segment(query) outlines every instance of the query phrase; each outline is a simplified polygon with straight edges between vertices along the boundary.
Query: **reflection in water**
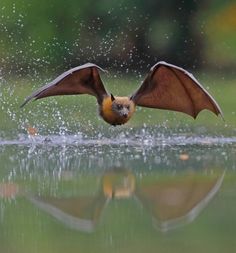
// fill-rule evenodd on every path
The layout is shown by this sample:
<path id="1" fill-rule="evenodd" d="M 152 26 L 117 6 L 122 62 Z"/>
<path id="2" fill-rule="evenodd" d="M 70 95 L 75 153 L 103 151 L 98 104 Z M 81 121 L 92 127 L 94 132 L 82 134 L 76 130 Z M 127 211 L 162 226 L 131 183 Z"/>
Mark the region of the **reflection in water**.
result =
<path id="1" fill-rule="evenodd" d="M 87 232 L 93 232 L 100 218 L 104 209 L 109 202 L 115 199 L 136 199 L 148 210 L 152 217 L 154 227 L 159 229 L 164 232 L 178 227 L 193 221 L 206 206 L 218 191 L 222 183 L 225 172 L 220 171 L 211 176 L 202 174 L 196 172 L 186 173 L 179 176 L 155 177 L 148 180 L 148 183 L 145 178 L 136 180 L 135 175 L 129 170 L 121 168 L 116 168 L 111 170 L 106 171 L 102 177 L 101 181 L 101 185 L 97 193 L 93 196 L 87 195 L 76 197 L 31 196 L 26 196 L 33 204 L 51 215 L 71 228 Z"/>
<path id="2" fill-rule="evenodd" d="M 13 198 L 18 195 L 19 191 L 19 186 L 17 184 L 13 183 L 0 183 L 0 198 L 4 198 L 9 199 Z"/>
<path id="3" fill-rule="evenodd" d="M 100 194 L 94 198 L 89 196 L 74 198 L 76 197 L 70 198 L 57 198 L 48 196 L 46 197 L 36 197 L 31 196 L 27 198 L 34 204 L 71 228 L 76 229 L 87 232 L 91 232 L 94 231 L 96 225 L 100 217 L 102 211 L 107 202 L 105 196 Z"/>
<path id="4" fill-rule="evenodd" d="M 118 145 L 70 145 L 66 144 L 56 145 L 10 145 L 0 147 L 0 229 L 0 252 L 9 253 L 16 252 L 20 253 L 43 252 L 47 253 L 56 252 L 60 253 L 65 252 L 71 253 L 78 252 L 164 252 L 234 252 L 236 245 L 233 238 L 235 234 L 235 215 L 236 211 L 235 198 L 235 146 L 231 145 L 199 145 L 173 146 L 165 145 L 153 146 L 148 143 L 142 146 Z M 227 169 L 226 177 L 220 168 Z M 181 226 L 194 220 L 189 226 Z M 224 183 L 219 191 L 222 181 L 224 177 Z M 170 233 L 161 233 L 166 231 Z"/>
<path id="5" fill-rule="evenodd" d="M 162 230 L 163 232 L 180 226 L 193 221 L 206 206 L 218 191 L 222 183 L 225 172 L 221 174 L 215 175 L 210 177 L 205 175 L 200 175 L 196 173 L 188 174 L 178 178 L 166 179 L 161 182 L 156 182 L 154 181 L 149 185 L 141 187 L 137 193 L 138 198 L 140 199 L 144 206 L 148 207 L 152 215 L 154 226 Z"/>

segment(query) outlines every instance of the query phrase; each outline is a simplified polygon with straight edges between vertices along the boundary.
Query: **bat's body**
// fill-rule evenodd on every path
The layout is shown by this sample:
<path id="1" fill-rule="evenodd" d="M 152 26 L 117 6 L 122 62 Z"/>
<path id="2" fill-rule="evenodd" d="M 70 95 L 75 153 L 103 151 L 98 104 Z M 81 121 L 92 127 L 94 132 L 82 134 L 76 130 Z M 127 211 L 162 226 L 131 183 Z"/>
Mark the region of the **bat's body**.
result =
<path id="1" fill-rule="evenodd" d="M 108 123 L 112 125 L 118 125 L 125 124 L 131 117 L 135 111 L 135 105 L 133 101 L 128 97 L 114 97 L 114 99 L 113 100 L 111 96 L 107 96 L 103 99 L 102 104 L 101 104 L 99 109 L 101 117 Z"/>
<path id="2" fill-rule="evenodd" d="M 112 125 L 118 125 L 125 124 L 132 116 L 137 105 L 152 108 L 172 110 L 186 113 L 195 118 L 201 110 L 208 109 L 217 115 L 222 113 L 217 103 L 189 72 L 183 69 L 165 62 L 159 62 L 153 66 L 138 90 L 134 94 L 129 97 L 117 97 L 107 93 L 100 77 L 98 70 L 103 70 L 95 64 L 89 63 L 74 68 L 60 75 L 57 78 L 34 93 L 26 99 L 22 106 L 32 99 L 39 99 L 50 96 L 82 94 L 88 94 L 96 97 L 99 107 L 100 116 L 108 123 Z"/>

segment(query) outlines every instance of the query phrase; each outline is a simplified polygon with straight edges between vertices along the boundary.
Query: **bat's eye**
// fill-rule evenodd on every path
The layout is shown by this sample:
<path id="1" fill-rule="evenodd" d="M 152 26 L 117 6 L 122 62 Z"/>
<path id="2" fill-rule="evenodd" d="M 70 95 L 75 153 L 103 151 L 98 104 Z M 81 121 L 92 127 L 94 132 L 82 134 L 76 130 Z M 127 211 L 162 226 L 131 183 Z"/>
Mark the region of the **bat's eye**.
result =
<path id="1" fill-rule="evenodd" d="M 123 106 L 121 104 L 117 104 L 117 109 L 120 110 L 121 110 Z"/>
<path id="2" fill-rule="evenodd" d="M 125 107 L 129 110 L 130 110 L 130 106 L 128 105 Z"/>

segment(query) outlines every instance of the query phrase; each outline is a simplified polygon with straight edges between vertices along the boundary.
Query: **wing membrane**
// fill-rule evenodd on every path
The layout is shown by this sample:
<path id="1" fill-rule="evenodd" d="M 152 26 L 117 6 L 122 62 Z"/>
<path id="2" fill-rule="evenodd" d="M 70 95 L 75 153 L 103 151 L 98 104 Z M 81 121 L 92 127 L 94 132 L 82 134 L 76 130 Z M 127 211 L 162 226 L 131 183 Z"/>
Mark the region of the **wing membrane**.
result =
<path id="1" fill-rule="evenodd" d="M 206 109 L 211 111 L 217 115 L 222 113 L 219 106 L 213 98 L 190 73 L 185 70 L 174 65 L 169 64 L 165 62 L 159 62 L 152 67 L 150 72 L 145 79 L 141 86 L 131 98 L 137 105 L 146 107 L 164 109 L 172 110 L 176 111 L 183 112 L 190 115 L 195 118 L 201 110 Z"/>
<path id="2" fill-rule="evenodd" d="M 103 96 L 108 95 L 105 89 L 99 74 L 98 70 L 104 70 L 96 65 L 91 63 L 86 64 L 82 65 L 69 70 L 60 75 L 55 79 L 51 82 L 45 85 L 41 88 L 28 97 L 27 97 L 25 101 L 21 107 L 22 107 L 32 99 L 40 99 L 45 97 L 61 95 L 87 94 L 92 95 L 96 97 L 99 103 L 101 103 Z"/>

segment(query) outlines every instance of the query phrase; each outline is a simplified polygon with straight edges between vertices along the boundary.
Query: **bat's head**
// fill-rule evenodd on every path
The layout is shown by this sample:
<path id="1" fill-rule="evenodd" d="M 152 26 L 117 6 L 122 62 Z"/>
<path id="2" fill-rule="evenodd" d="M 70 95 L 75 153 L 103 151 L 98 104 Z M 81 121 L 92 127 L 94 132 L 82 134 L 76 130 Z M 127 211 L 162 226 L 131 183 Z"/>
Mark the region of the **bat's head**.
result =
<path id="1" fill-rule="evenodd" d="M 115 97 L 111 94 L 112 107 L 112 111 L 116 113 L 119 116 L 125 118 L 130 118 L 133 113 L 135 109 L 135 107 L 134 103 L 130 98 L 126 97 Z"/>

